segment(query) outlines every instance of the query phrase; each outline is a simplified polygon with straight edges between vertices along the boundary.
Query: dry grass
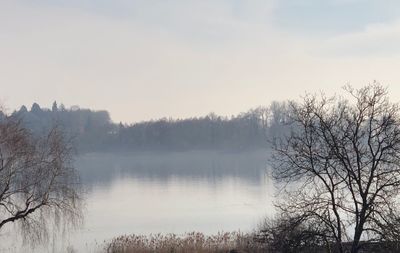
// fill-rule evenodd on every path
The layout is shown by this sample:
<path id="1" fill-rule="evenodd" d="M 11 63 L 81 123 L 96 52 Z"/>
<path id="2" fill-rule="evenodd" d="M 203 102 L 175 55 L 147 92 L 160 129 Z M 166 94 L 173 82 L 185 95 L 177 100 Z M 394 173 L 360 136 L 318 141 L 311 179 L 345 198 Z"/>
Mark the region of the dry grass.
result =
<path id="1" fill-rule="evenodd" d="M 182 236 L 178 236 L 174 234 L 158 234 L 146 236 L 142 235 L 127 235 L 114 238 L 105 248 L 106 253 L 215 253 L 238 252 L 242 253 L 249 252 L 253 253 L 262 252 L 261 246 L 254 243 L 252 235 L 237 232 L 219 233 L 215 235 L 207 236 L 201 233 L 195 232 L 187 233 Z"/>

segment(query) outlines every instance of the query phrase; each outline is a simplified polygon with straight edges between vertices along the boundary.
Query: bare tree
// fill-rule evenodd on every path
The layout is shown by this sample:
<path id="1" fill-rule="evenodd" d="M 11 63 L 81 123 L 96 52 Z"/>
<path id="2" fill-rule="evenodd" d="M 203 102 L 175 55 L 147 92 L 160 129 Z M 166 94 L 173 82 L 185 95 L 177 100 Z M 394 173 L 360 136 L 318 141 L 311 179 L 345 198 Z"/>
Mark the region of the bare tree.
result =
<path id="1" fill-rule="evenodd" d="M 77 184 L 77 176 L 72 166 L 71 153 L 71 147 L 57 127 L 53 128 L 48 135 L 41 138 L 35 137 L 16 120 L 6 116 L 0 120 L 0 230 L 13 223 L 19 226 L 24 235 L 29 239 L 40 240 L 45 239 L 51 225 L 73 224 L 81 219 L 80 199 Z"/>
<path id="2" fill-rule="evenodd" d="M 362 247 L 375 241 L 399 242 L 399 214 L 396 207 L 400 188 L 400 129 L 399 106 L 389 101 L 386 89 L 376 82 L 360 89 L 344 88 L 350 95 L 348 99 L 337 97 L 327 98 L 323 96 L 307 95 L 301 103 L 290 102 L 291 133 L 285 137 L 275 140 L 273 157 L 274 177 L 286 186 L 283 192 L 286 196 L 276 205 L 286 214 L 308 218 L 328 228 L 328 235 L 336 244 L 335 251 L 344 252 L 348 244 L 352 253 L 358 252 Z"/>
<path id="3" fill-rule="evenodd" d="M 286 253 L 319 253 L 325 249 L 330 251 L 331 241 L 329 237 L 329 232 L 327 227 L 317 223 L 305 216 L 294 216 L 283 213 L 274 219 L 266 219 L 261 225 L 259 231 L 257 231 L 255 240 L 263 244 L 267 252 Z"/>

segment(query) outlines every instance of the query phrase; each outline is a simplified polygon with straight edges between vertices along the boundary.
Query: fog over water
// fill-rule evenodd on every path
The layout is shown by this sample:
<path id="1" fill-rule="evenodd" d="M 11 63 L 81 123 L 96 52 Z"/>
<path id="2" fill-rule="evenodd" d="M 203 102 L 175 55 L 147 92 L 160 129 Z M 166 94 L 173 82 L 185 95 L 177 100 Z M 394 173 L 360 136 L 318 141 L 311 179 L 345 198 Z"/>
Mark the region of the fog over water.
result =
<path id="1" fill-rule="evenodd" d="M 104 245 L 104 240 L 109 240 L 116 236 L 127 234 L 174 233 L 180 234 L 192 231 L 197 231 L 209 234 L 225 231 L 252 231 L 266 215 L 272 213 L 272 200 L 274 193 L 273 183 L 268 176 L 268 150 L 237 152 L 205 151 L 179 152 L 106 153 L 93 153 L 80 156 L 75 163 L 80 174 L 85 193 L 86 206 L 84 226 L 73 233 L 66 234 L 63 240 L 56 239 L 47 246 L 38 248 L 36 252 L 51 252 L 55 249 L 71 247 L 79 252 L 90 252 Z"/>

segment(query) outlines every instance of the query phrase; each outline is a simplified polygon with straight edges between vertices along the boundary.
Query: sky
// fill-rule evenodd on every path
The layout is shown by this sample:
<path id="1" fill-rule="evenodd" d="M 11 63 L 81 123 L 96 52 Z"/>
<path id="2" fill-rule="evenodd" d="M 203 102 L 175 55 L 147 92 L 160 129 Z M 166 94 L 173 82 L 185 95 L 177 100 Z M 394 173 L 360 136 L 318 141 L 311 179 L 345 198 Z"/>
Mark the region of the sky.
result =
<path id="1" fill-rule="evenodd" d="M 0 0 L 0 101 L 10 112 L 24 104 L 29 107 L 34 102 L 49 108 L 55 100 L 68 106 L 76 105 L 97 110 L 105 109 L 109 111 L 113 120 L 128 123 L 164 117 L 181 118 L 205 115 L 212 112 L 222 115 L 234 115 L 260 105 L 266 105 L 275 100 L 297 99 L 306 92 L 316 92 L 323 91 L 329 94 L 341 93 L 344 85 L 349 84 L 360 87 L 376 80 L 388 87 L 392 100 L 400 100 L 400 1 L 386 0 L 158 0 Z"/>

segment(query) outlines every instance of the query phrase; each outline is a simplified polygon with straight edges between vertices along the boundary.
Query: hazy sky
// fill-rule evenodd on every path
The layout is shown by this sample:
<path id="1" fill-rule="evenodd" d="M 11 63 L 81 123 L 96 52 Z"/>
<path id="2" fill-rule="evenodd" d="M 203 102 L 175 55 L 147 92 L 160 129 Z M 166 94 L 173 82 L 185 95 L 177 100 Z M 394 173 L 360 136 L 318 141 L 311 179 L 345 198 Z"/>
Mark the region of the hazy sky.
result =
<path id="1" fill-rule="evenodd" d="M 168 116 L 179 118 L 206 114 L 213 111 L 219 114 L 232 115 L 259 105 L 266 105 L 272 101 L 298 97 L 306 91 L 324 90 L 328 93 L 340 92 L 340 87 L 347 83 L 359 86 L 377 80 L 388 86 L 393 98 L 400 100 L 400 1 L 327 0 L 144 0 L 140 1 L 130 0 L 0 0 L 0 99 L 10 111 L 24 104 L 30 106 L 34 101 L 49 108 L 54 100 L 70 105 L 109 110 L 114 121 L 130 122 Z"/>

